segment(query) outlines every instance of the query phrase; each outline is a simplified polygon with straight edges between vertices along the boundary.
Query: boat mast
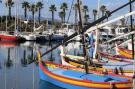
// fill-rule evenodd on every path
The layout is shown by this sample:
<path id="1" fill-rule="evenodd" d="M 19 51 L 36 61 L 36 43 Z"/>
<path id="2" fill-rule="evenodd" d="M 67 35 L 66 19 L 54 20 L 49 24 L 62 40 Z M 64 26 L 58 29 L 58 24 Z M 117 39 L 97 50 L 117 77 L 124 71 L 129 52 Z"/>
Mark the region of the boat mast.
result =
<path id="1" fill-rule="evenodd" d="M 88 60 L 86 52 L 86 47 L 85 42 L 86 44 L 85 37 L 84 33 L 82 29 L 83 29 L 83 26 L 81 14 L 80 1 L 81 0 L 77 0 L 78 5 L 79 17 L 80 21 L 79 22 L 79 33 L 81 33 L 82 39 L 83 50 L 83 54 L 85 61 L 85 66 L 86 74 L 88 74 Z"/>
<path id="2" fill-rule="evenodd" d="M 96 55 L 98 47 L 99 34 L 99 32 L 100 31 L 96 30 L 96 34 L 95 47 L 94 51 L 93 55 L 94 53 L 93 57 L 95 60 L 96 56 Z M 98 0 L 97 15 L 97 19 L 99 19 L 100 13 L 100 0 Z M 98 28 L 97 27 L 97 29 L 98 29 Z"/>
<path id="3" fill-rule="evenodd" d="M 135 89 L 135 77 L 134 79 L 135 75 L 135 60 L 134 56 L 135 58 L 134 53 L 134 34 L 131 35 L 132 45 L 132 57 L 134 61 L 133 66 L 133 89 Z M 130 27 L 131 31 L 135 31 L 133 29 L 133 18 L 131 14 L 130 19 Z M 130 12 L 132 12 L 132 3 L 130 3 Z M 128 0 L 131 2 L 133 0 Z"/>

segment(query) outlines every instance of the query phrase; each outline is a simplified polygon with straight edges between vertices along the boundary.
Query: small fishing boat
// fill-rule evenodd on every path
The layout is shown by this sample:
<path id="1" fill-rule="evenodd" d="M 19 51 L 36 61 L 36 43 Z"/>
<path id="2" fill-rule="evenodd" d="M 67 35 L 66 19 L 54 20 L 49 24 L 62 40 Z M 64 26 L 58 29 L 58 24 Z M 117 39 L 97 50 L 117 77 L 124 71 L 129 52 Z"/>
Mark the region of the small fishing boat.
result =
<path id="1" fill-rule="evenodd" d="M 116 88 L 114 89 L 118 88 L 120 89 L 131 88 L 132 86 L 132 81 L 127 78 L 123 78 L 115 76 L 105 75 L 94 74 L 92 73 L 87 74 L 84 72 L 81 71 L 85 71 L 81 69 L 68 66 L 64 66 L 60 64 L 57 64 L 45 61 L 40 61 L 39 64 L 39 71 L 40 77 L 41 79 L 49 82 L 53 84 L 64 88 L 71 89 L 101 89 L 101 88 L 104 89 L 111 89 Z"/>
<path id="2" fill-rule="evenodd" d="M 3 40 L 10 41 L 14 41 L 18 40 L 17 37 L 17 36 L 4 33 L 1 33 L 0 35 L 0 39 Z"/>
<path id="3" fill-rule="evenodd" d="M 118 62 L 110 61 L 107 63 L 105 63 L 101 65 L 97 64 L 95 63 L 97 62 L 91 62 L 91 63 L 88 68 L 90 69 L 88 70 L 94 71 L 105 72 L 109 73 L 113 73 L 122 75 L 133 76 L 132 72 L 133 73 L 132 67 L 133 67 L 131 63 Z M 62 64 L 65 65 L 74 67 L 83 68 L 84 69 L 85 68 L 84 64 L 85 66 L 84 59 L 83 57 L 82 57 L 70 55 L 64 55 L 66 54 L 62 55 L 61 56 Z"/>

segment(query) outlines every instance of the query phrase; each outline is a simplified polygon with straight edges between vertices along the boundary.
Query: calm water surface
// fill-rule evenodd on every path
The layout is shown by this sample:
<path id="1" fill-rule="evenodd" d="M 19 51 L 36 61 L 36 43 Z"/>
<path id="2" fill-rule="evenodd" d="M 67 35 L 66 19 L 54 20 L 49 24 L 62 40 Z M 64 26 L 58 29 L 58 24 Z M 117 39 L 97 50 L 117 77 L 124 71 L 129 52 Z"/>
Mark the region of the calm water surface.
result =
<path id="1" fill-rule="evenodd" d="M 37 51 L 38 47 L 41 51 L 41 53 L 42 53 L 49 49 L 57 44 L 57 42 L 51 44 L 49 43 L 39 44 L 31 42 L 26 42 L 22 44 L 10 43 L 11 44 L 5 43 L 4 42 L 1 46 L 0 44 L 0 89 L 63 89 L 59 87 L 51 84 L 47 82 L 40 80 L 40 78 L 38 72 L 38 65 L 36 61 L 35 60 L 37 53 Z M 80 48 L 81 50 L 80 43 L 75 42 L 77 43 L 69 43 L 65 48 L 65 53 L 77 55 L 83 52 L 80 51 Z M 59 57 L 60 51 L 58 47 L 57 49 L 47 55 L 42 58 L 42 60 L 47 60 L 52 61 L 57 63 L 61 63 L 60 56 Z"/>

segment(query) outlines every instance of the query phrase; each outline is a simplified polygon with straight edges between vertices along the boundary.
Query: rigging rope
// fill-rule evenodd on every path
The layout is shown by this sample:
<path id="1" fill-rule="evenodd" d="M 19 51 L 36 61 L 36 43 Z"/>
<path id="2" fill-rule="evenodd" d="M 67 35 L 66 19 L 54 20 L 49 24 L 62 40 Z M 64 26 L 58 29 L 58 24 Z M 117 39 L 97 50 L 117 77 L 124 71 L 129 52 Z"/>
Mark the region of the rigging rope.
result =
<path id="1" fill-rule="evenodd" d="M 67 21 L 66 22 L 68 23 L 70 18 L 72 9 L 74 4 L 74 0 L 72 0 L 71 8 L 70 9 Z"/>

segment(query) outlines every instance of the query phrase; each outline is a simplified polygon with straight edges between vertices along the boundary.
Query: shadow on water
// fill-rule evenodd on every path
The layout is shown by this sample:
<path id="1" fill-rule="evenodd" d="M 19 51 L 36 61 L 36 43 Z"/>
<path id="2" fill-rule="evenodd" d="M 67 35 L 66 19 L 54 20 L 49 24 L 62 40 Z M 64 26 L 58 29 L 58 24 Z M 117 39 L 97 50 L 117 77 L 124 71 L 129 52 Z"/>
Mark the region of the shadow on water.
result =
<path id="1" fill-rule="evenodd" d="M 58 86 L 52 84 L 46 81 L 40 80 L 39 83 L 39 89 L 64 89 L 66 88 L 62 88 Z"/>

